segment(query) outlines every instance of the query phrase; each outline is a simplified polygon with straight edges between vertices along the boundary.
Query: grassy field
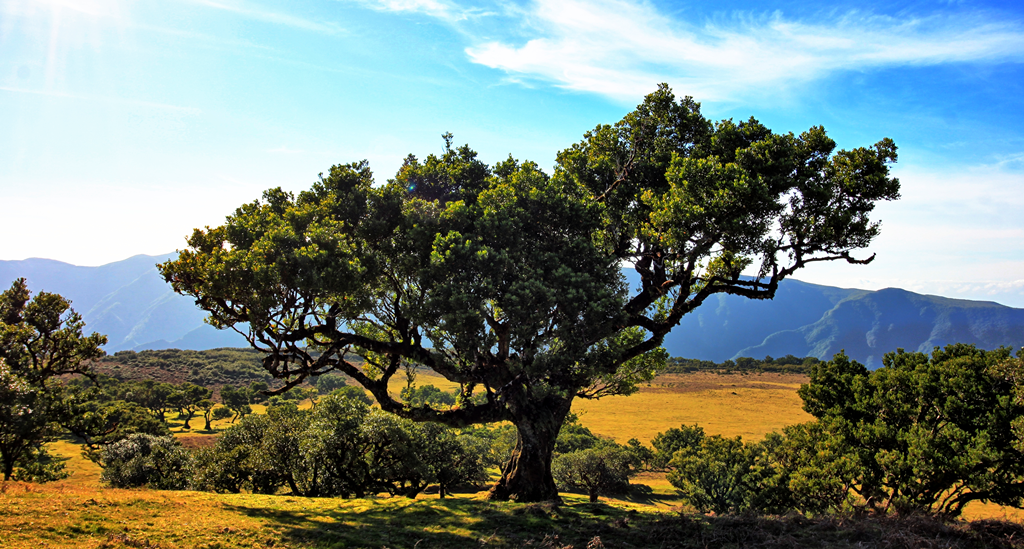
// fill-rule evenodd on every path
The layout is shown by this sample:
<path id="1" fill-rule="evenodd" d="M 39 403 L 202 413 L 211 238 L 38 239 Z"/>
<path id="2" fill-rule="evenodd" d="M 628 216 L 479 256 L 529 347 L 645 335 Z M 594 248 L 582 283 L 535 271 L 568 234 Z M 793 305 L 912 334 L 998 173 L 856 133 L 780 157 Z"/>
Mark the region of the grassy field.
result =
<path id="1" fill-rule="evenodd" d="M 1003 532 L 1012 525 L 990 526 L 986 523 L 943 525 L 921 522 L 909 526 L 877 521 L 851 523 L 836 519 L 813 521 L 798 518 L 766 519 L 680 515 L 681 506 L 663 473 L 643 473 L 633 483 L 646 486 L 629 499 L 602 499 L 602 504 L 588 504 L 581 494 L 564 494 L 567 505 L 559 507 L 486 502 L 480 494 L 460 494 L 444 501 L 431 494 L 417 498 L 309 499 L 284 496 L 110 489 L 100 486 L 98 466 L 80 457 L 80 447 L 65 440 L 51 444 L 52 452 L 67 458 L 71 478 L 43 485 L 10 482 L 0 485 L 0 548 L 73 547 L 194 547 L 211 548 L 260 547 L 551 547 L 741 547 L 754 544 L 766 547 L 818 546 L 823 547 L 998 547 L 1008 535 L 1024 540 L 1024 530 Z M 774 430 L 811 419 L 801 408 L 796 392 L 805 377 L 779 374 L 698 374 L 662 375 L 634 396 L 575 402 L 574 410 L 595 433 L 623 442 L 634 437 L 646 443 L 657 433 L 684 424 L 699 424 L 709 433 L 755 440 Z M 172 430 L 187 446 L 209 445 L 230 420 L 215 421 L 212 433 L 201 430 L 204 421 L 198 417 L 187 432 L 173 419 Z M 1024 516 L 1016 510 L 980 505 L 967 508 L 966 519 L 1000 518 L 1019 522 Z M 454 385 L 436 376 L 421 374 L 416 382 L 451 390 Z M 391 388 L 397 393 L 404 384 L 404 379 Z"/>

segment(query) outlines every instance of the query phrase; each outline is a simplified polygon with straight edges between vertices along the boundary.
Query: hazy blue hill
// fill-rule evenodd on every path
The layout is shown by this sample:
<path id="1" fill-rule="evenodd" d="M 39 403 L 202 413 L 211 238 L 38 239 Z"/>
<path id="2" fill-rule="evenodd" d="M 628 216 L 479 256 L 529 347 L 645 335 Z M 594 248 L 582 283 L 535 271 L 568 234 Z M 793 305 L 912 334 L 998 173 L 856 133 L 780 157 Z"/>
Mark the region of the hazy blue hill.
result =
<path id="1" fill-rule="evenodd" d="M 219 330 L 209 325 L 204 324 L 188 332 L 183 336 L 172 341 L 164 340 L 152 341 L 132 348 L 136 351 L 149 350 L 174 349 L 203 350 L 234 347 L 248 348 L 248 343 L 242 336 L 230 329 Z"/>
<path id="2" fill-rule="evenodd" d="M 59 293 L 72 301 L 75 309 L 83 315 L 109 294 L 150 270 L 158 263 L 173 257 L 177 254 L 165 254 L 158 256 L 139 255 L 120 261 L 96 267 L 83 267 L 48 259 L 33 258 L 17 261 L 0 261 L 0 283 L 6 289 L 13 280 L 20 277 L 25 277 L 32 292 L 45 291 Z"/>
<path id="3" fill-rule="evenodd" d="M 175 294 L 159 275 L 155 265 L 176 256 L 172 253 L 158 256 L 138 255 L 125 260 L 96 267 L 83 267 L 52 260 L 35 258 L 18 261 L 0 261 L 0 283 L 6 288 L 15 278 L 25 277 L 32 292 L 46 291 L 58 293 L 70 299 L 75 310 L 82 314 L 89 332 L 95 331 L 108 336 L 107 352 L 138 348 L 153 349 L 175 347 L 198 350 L 220 347 L 246 346 L 245 340 L 231 331 L 218 331 L 204 324 L 205 313 L 194 306 L 192 299 Z"/>
<path id="4" fill-rule="evenodd" d="M 681 323 L 665 339 L 664 345 L 671 355 L 719 362 L 736 357 L 738 350 L 758 345 L 777 332 L 797 329 L 815 322 L 842 300 L 868 293 L 864 290 L 845 289 L 812 284 L 796 280 L 783 280 L 773 300 L 751 300 L 743 297 L 721 294 L 713 296 L 694 312 L 684 317 Z M 765 355 L 742 354 L 759 358 Z M 783 356 L 788 353 L 782 353 L 774 356 Z M 807 356 L 794 352 L 798 356 Z"/>
<path id="5" fill-rule="evenodd" d="M 934 347 L 960 342 L 974 344 L 987 350 L 1003 346 L 1019 347 L 1024 345 L 1024 310 L 1007 307 L 996 303 L 953 299 L 917 294 L 899 289 L 890 288 L 852 296 L 839 302 L 816 321 L 796 329 L 781 330 L 765 338 L 762 343 L 739 350 L 737 356 L 779 356 L 790 353 L 799 356 L 814 356 L 827 359 L 841 350 L 872 368 L 880 366 L 883 354 L 901 348 L 910 351 L 931 352 Z"/>

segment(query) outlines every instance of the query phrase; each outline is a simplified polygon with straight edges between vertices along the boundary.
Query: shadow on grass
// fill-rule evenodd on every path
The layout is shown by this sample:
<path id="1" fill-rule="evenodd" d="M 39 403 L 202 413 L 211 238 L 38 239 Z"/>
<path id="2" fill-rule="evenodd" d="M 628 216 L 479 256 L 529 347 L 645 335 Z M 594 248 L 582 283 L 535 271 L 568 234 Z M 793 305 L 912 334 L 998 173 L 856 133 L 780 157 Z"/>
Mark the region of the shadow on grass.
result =
<path id="1" fill-rule="evenodd" d="M 418 500 L 383 498 L 362 500 L 316 500 L 321 504 L 303 508 L 272 508 L 242 505 L 226 506 L 229 510 L 261 519 L 265 526 L 279 533 L 282 542 L 289 546 L 332 548 L 349 547 L 404 548 L 526 547 L 560 549 L 590 549 L 621 547 L 737 548 L 741 547 L 786 548 L 798 547 L 861 548 L 885 547 L 1024 548 L 1024 527 L 1018 524 L 992 521 L 946 523 L 928 517 L 851 519 L 839 517 L 808 518 L 797 515 L 783 517 L 682 515 L 675 513 L 643 513 L 602 503 L 580 503 L 563 505 L 498 503 L 465 498 Z"/>
<path id="2" fill-rule="evenodd" d="M 565 549 L 569 547 L 601 547 L 597 538 L 626 541 L 631 517 L 638 513 L 603 504 L 556 505 L 549 503 L 526 504 L 498 503 L 465 498 L 429 499 L 381 498 L 349 501 L 339 500 L 338 506 L 322 505 L 310 510 L 273 508 L 238 505 L 225 507 L 229 510 L 265 520 L 265 525 L 281 532 L 284 541 L 319 547 L 455 548 L 476 547 L 533 547 Z"/>

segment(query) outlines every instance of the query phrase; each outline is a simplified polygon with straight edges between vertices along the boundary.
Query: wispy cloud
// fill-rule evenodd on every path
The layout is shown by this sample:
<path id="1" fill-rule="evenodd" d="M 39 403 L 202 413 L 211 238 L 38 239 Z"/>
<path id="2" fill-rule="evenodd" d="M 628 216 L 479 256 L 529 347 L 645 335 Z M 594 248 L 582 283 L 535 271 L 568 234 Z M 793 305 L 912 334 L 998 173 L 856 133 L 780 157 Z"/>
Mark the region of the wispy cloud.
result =
<path id="1" fill-rule="evenodd" d="M 58 91 L 33 89 L 4 86 L 0 86 L 0 91 L 8 92 L 78 100 L 120 104 L 122 105 L 143 107 L 178 112 L 185 114 L 198 114 L 202 111 L 197 108 L 158 102 L 147 101 L 128 98 L 69 93 Z"/>
<path id="2" fill-rule="evenodd" d="M 269 23 L 281 25 L 328 34 L 337 34 L 345 30 L 335 23 L 327 21 L 318 21 L 297 16 L 282 12 L 269 10 L 262 7 L 235 1 L 191 0 L 190 1 L 209 7 L 235 13 L 253 19 Z"/>
<path id="3" fill-rule="evenodd" d="M 419 13 L 449 21 L 460 21 L 475 17 L 489 15 L 493 13 L 477 7 L 463 7 L 451 2 L 436 0 L 354 0 L 365 6 L 381 11 Z"/>
<path id="4" fill-rule="evenodd" d="M 928 65 L 953 62 L 1024 60 L 1024 22 L 997 20 L 985 14 L 939 13 L 921 17 L 898 18 L 855 11 L 810 22 L 790 19 L 780 12 L 763 15 L 740 14 L 703 21 L 684 21 L 662 13 L 650 4 L 623 0 L 534 0 L 524 22 L 537 33 L 520 46 L 502 41 L 486 41 L 465 49 L 472 62 L 505 71 L 513 76 L 551 82 L 565 88 L 632 100 L 662 80 L 705 100 L 730 100 L 820 78 L 837 71 L 906 65 Z"/>

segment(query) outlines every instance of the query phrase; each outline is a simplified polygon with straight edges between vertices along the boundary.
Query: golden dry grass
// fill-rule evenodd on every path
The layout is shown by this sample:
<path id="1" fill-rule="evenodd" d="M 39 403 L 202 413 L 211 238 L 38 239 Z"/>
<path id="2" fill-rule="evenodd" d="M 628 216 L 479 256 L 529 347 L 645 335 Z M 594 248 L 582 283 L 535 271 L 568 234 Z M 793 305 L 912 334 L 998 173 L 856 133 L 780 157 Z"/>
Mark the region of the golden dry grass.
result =
<path id="1" fill-rule="evenodd" d="M 621 444 L 634 437 L 647 444 L 658 433 L 674 427 L 697 424 L 708 434 L 717 434 L 728 437 L 741 436 L 745 440 L 760 440 L 766 433 L 779 430 L 788 425 L 809 421 L 813 418 L 801 409 L 802 403 L 795 390 L 807 380 L 806 376 L 768 373 L 723 375 L 707 373 L 671 374 L 659 376 L 649 386 L 642 386 L 637 394 L 590 400 L 576 399 L 572 410 L 580 415 L 581 422 L 596 434 L 611 437 Z"/>

